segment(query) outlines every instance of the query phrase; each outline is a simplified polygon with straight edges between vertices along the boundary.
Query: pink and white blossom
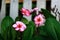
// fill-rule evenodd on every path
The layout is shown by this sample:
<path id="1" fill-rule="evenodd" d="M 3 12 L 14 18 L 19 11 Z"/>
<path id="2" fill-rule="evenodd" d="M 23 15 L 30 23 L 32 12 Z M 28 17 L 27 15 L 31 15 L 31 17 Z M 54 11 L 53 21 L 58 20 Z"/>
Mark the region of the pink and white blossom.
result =
<path id="1" fill-rule="evenodd" d="M 18 31 L 22 32 L 26 29 L 26 25 L 22 22 L 18 21 L 14 24 L 13 25 L 13 29 L 14 27 L 16 31 Z"/>
<path id="2" fill-rule="evenodd" d="M 22 8 L 22 10 L 21 10 L 23 15 L 30 16 L 30 12 L 31 13 L 28 9 Z"/>
<path id="3" fill-rule="evenodd" d="M 45 21 L 44 15 L 41 14 L 37 15 L 34 19 L 34 21 L 36 25 L 36 27 L 44 25 Z"/>

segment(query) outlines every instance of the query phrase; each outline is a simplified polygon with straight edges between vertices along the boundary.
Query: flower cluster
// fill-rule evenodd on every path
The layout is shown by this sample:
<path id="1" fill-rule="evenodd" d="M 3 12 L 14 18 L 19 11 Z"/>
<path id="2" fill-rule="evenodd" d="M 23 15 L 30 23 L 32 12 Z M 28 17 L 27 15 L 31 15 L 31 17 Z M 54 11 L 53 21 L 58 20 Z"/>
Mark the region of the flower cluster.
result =
<path id="1" fill-rule="evenodd" d="M 34 22 L 36 24 L 36 28 L 37 27 L 44 25 L 45 21 L 45 18 L 43 14 L 40 14 L 36 16 L 35 15 Z M 26 25 L 22 22 L 21 21 L 17 21 L 13 26 L 15 29 L 16 30 L 22 32 L 26 29 Z M 22 13 L 22 14 L 26 16 L 30 16 L 31 14 L 31 12 L 39 10 L 37 9 L 39 8 L 35 8 L 30 11 L 30 10 L 24 8 L 23 7 L 21 11 Z"/>

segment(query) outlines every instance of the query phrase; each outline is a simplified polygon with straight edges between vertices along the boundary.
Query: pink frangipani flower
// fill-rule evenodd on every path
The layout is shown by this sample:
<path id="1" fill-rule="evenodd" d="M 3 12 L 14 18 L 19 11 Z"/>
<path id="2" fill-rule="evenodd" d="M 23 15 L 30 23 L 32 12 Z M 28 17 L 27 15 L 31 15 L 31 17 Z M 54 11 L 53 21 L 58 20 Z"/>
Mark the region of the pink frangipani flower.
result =
<path id="1" fill-rule="evenodd" d="M 22 32 L 26 29 L 26 25 L 22 22 L 18 21 L 14 24 L 13 25 L 13 26 L 17 32 L 18 31 Z"/>
<path id="2" fill-rule="evenodd" d="M 37 15 L 34 19 L 34 21 L 36 25 L 36 27 L 44 25 L 45 21 L 44 15 L 41 14 Z"/>
<path id="3" fill-rule="evenodd" d="M 23 15 L 30 16 L 30 11 L 28 9 L 22 8 L 22 10 L 21 10 Z"/>
<path id="4" fill-rule="evenodd" d="M 22 10 L 21 10 L 23 15 L 28 16 L 30 16 L 33 11 L 37 11 L 39 9 L 37 7 L 31 10 L 27 10 L 29 9 L 22 8 Z"/>

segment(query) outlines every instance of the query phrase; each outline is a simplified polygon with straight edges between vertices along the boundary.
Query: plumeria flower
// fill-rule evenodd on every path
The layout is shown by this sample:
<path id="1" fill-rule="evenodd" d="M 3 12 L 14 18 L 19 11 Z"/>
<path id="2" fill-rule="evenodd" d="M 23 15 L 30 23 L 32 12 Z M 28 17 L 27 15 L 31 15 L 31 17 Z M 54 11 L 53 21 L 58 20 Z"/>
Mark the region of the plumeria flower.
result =
<path id="1" fill-rule="evenodd" d="M 17 21 L 13 26 L 17 32 L 18 31 L 23 32 L 26 28 L 26 26 L 23 22 Z"/>
<path id="2" fill-rule="evenodd" d="M 38 15 L 34 18 L 34 21 L 36 25 L 36 27 L 44 25 L 45 21 L 45 19 L 44 15 L 40 14 Z"/>
<path id="3" fill-rule="evenodd" d="M 28 9 L 22 8 L 22 10 L 21 10 L 23 15 L 30 16 L 30 12 L 31 13 Z"/>
<path id="4" fill-rule="evenodd" d="M 27 10 L 29 9 L 22 8 L 22 10 L 21 10 L 23 15 L 30 16 L 33 11 L 37 11 L 39 9 L 37 7 L 31 10 Z"/>

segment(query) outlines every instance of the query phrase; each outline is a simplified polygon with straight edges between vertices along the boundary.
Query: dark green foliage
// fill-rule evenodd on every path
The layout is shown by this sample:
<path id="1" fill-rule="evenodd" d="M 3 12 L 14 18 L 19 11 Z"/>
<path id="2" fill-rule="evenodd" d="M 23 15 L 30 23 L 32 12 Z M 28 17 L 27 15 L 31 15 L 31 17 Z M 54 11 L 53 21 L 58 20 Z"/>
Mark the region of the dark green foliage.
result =
<path id="1" fill-rule="evenodd" d="M 34 21 L 34 17 L 36 16 L 36 11 L 35 11 L 33 12 L 32 13 L 32 21 Z"/>
<path id="2" fill-rule="evenodd" d="M 19 3 L 20 5 L 19 4 L 19 8 L 20 10 L 23 6 L 23 3 Z"/>
<path id="3" fill-rule="evenodd" d="M 23 40 L 31 40 L 32 37 L 35 29 L 35 25 L 31 20 L 27 26 L 27 28 L 23 33 Z"/>
<path id="4" fill-rule="evenodd" d="M 4 40 L 9 40 L 14 39 L 14 33 L 13 35 L 14 32 L 12 26 L 13 22 L 14 22 L 12 18 L 8 16 L 7 16 L 2 20 L 1 27 L 1 34 Z"/>
<path id="5" fill-rule="evenodd" d="M 57 21 L 54 16 L 51 15 L 51 13 L 44 9 L 42 9 L 42 11 L 44 14 L 46 18 L 45 26 L 43 28 L 44 30 L 47 34 L 49 38 L 49 39 L 54 40 L 60 40 L 60 31 L 59 33 L 60 29 L 60 23 L 58 22 Z"/>
<path id="6" fill-rule="evenodd" d="M 30 22 L 25 18 L 24 17 L 20 20 L 25 24 L 28 24 Z"/>
<path id="7" fill-rule="evenodd" d="M 13 21 L 12 18 L 11 18 L 8 16 L 7 16 L 2 20 L 1 25 L 2 29 L 0 30 L 7 30 L 5 29 L 9 27 L 8 26 L 12 25 Z"/>
<path id="8" fill-rule="evenodd" d="M 3 38 L 0 33 L 0 40 L 3 40 Z"/>
<path id="9" fill-rule="evenodd" d="M 52 18 L 48 18 L 46 21 L 46 27 L 45 28 L 47 29 L 45 29 L 49 36 L 54 40 L 60 40 L 60 31 L 59 33 L 60 29 L 60 25 L 59 21 L 58 23 L 56 19 Z"/>
<path id="10" fill-rule="evenodd" d="M 49 18 L 50 17 L 55 18 L 49 11 L 45 9 L 41 9 L 41 10 L 43 13 L 45 17 L 45 18 Z"/>

